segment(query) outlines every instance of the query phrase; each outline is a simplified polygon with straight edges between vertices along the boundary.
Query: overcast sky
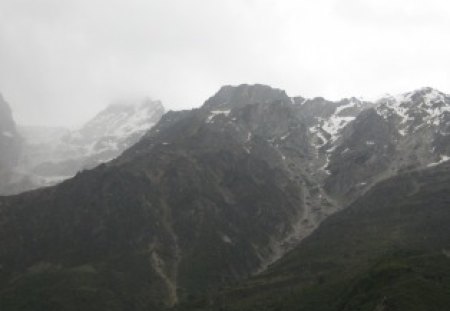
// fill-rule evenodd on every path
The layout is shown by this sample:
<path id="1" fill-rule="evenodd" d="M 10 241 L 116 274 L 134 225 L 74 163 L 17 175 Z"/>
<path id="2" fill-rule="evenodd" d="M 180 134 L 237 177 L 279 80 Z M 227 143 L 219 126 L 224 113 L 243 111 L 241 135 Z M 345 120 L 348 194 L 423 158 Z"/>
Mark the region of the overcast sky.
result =
<path id="1" fill-rule="evenodd" d="M 396 93 L 430 85 L 450 94 L 450 0 L 190 0 L 0 0 L 0 91 L 13 107 L 16 120 L 22 124 L 72 125 L 85 121 L 113 100 L 146 96 L 162 100 L 166 107 L 174 110 L 199 106 L 223 84 L 262 83 L 285 89 L 289 95 L 322 96 L 333 99 L 349 96 L 373 97 L 387 92 Z"/>

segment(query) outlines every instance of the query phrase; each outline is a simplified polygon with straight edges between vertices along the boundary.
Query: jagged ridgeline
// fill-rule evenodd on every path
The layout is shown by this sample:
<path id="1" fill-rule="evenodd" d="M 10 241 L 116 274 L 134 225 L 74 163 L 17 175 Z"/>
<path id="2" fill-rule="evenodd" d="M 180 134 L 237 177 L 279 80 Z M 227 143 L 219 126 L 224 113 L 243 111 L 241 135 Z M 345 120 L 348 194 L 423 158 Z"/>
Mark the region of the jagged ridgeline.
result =
<path id="1" fill-rule="evenodd" d="M 224 306 L 217 297 L 217 289 L 236 284 L 256 274 L 267 275 L 266 268 L 276 261 L 275 266 L 292 265 L 285 255 L 289 250 L 300 251 L 304 246 L 298 242 L 312 232 L 323 220 L 354 202 L 370 197 L 372 186 L 401 174 L 422 169 L 439 170 L 447 159 L 450 151 L 448 145 L 450 97 L 428 87 L 396 97 L 387 97 L 373 103 L 351 98 L 335 102 L 319 99 L 291 98 L 284 91 L 261 85 L 224 86 L 200 108 L 187 111 L 169 112 L 137 143 L 115 160 L 81 173 L 57 186 L 0 199 L 0 309 L 19 310 L 79 309 L 84 310 L 156 310 L 180 306 L 188 308 L 205 307 L 201 297 L 211 297 L 215 307 Z M 287 280 L 303 290 L 308 287 L 296 277 Z M 248 310 L 264 310 L 250 300 Z M 278 302 L 271 301 L 267 310 L 276 310 Z M 241 305 L 226 305 L 240 311 Z M 358 210 L 358 204 L 354 203 L 351 210 Z M 238 302 L 243 296 L 231 296 Z M 419 181 L 426 184 L 431 177 Z M 398 193 L 408 197 L 409 191 Z M 269 284 L 278 284 L 270 278 Z M 250 283 L 249 288 L 259 288 Z"/>

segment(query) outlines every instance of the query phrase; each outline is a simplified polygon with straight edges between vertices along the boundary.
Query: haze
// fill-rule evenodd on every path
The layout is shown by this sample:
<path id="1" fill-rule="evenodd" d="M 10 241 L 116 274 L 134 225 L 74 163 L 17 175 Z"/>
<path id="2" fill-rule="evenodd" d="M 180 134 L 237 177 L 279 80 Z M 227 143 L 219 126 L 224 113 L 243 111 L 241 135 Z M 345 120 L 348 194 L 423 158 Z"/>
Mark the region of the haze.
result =
<path id="1" fill-rule="evenodd" d="M 396 0 L 317 0 L 313 1 L 281 0 L 114 0 L 1 0 L 0 5 L 0 91 L 12 106 L 19 124 L 74 125 L 83 122 L 114 100 L 147 96 L 162 100 L 166 108 L 175 110 L 199 106 L 223 84 L 262 83 L 285 89 L 291 95 L 322 96 L 334 99 L 350 96 L 374 97 L 386 92 L 397 93 L 425 86 L 431 86 L 450 93 L 450 42 L 448 38 L 450 27 L 450 4 L 444 0 Z"/>

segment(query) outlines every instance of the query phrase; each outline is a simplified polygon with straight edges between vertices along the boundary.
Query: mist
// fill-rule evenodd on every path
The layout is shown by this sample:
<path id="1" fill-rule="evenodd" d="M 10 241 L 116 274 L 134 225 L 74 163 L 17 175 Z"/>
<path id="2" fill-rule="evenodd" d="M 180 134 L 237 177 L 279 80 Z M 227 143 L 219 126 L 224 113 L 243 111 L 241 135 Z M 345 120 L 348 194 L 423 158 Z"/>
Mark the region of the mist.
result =
<path id="1" fill-rule="evenodd" d="M 406 1 L 344 0 L 293 1 L 253 0 L 191 0 L 146 1 L 136 0 L 81 0 L 77 1 L 57 0 L 2 0 L 0 6 L 0 91 L 11 105 L 18 123 L 29 125 L 79 125 L 114 100 L 147 96 L 161 100 L 168 109 L 179 110 L 198 106 L 224 84 L 262 83 L 285 89 L 291 96 L 300 95 L 308 97 L 321 96 L 334 99 L 350 96 L 374 97 L 386 92 L 397 93 L 428 85 L 449 93 L 450 42 L 446 35 L 450 26 L 450 6 L 447 1 L 433 0 Z"/>

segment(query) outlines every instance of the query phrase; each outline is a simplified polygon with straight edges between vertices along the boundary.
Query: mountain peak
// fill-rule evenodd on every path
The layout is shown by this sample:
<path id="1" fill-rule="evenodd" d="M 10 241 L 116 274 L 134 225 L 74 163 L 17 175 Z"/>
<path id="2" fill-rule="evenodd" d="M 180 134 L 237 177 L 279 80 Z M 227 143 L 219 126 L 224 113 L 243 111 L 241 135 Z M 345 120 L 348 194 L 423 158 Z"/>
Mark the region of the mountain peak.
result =
<path id="1" fill-rule="evenodd" d="M 376 101 L 378 103 L 386 102 L 387 101 L 391 102 L 395 102 L 399 104 L 407 102 L 422 103 L 443 102 L 447 96 L 446 94 L 434 88 L 430 87 L 423 87 L 412 91 L 399 94 L 396 95 L 386 94 Z"/>
<path id="2" fill-rule="evenodd" d="M 155 108 L 160 108 L 164 109 L 164 108 L 161 101 L 159 100 L 154 100 L 148 97 L 147 97 L 143 99 L 139 105 L 141 107 L 149 107 L 157 109 Z"/>
<path id="3" fill-rule="evenodd" d="M 415 93 L 428 94 L 432 93 L 443 93 L 437 89 L 434 88 L 429 86 L 425 86 L 417 89 L 412 92 Z"/>
<path id="4" fill-rule="evenodd" d="M 137 132 L 145 132 L 158 122 L 164 111 L 164 107 L 160 101 L 154 101 L 149 98 L 139 100 L 117 101 L 111 104 L 90 121 L 86 123 L 80 131 L 80 133 L 88 139 L 97 139 L 100 137 L 110 136 L 119 137 L 127 137 L 129 133 Z"/>
<path id="5" fill-rule="evenodd" d="M 240 106 L 257 103 L 268 103 L 277 101 L 290 102 L 290 99 L 284 90 L 273 88 L 269 86 L 260 84 L 248 85 L 250 84 L 242 84 L 237 86 L 229 86 L 231 85 L 224 86 L 213 96 L 205 102 L 204 107 L 209 108 L 220 108 Z"/>
<path id="6" fill-rule="evenodd" d="M 129 111 L 130 113 L 134 112 L 138 110 L 150 108 L 153 109 L 164 109 L 162 103 L 158 100 L 154 100 L 149 97 L 144 97 L 144 98 L 117 100 L 108 105 L 104 110 L 100 112 L 100 114 L 107 113 L 114 113 L 122 111 Z"/>
<path id="7" fill-rule="evenodd" d="M 424 87 L 413 91 L 411 97 L 412 99 L 419 98 L 426 100 L 428 102 L 445 101 L 446 94 L 436 89 L 429 87 Z"/>

